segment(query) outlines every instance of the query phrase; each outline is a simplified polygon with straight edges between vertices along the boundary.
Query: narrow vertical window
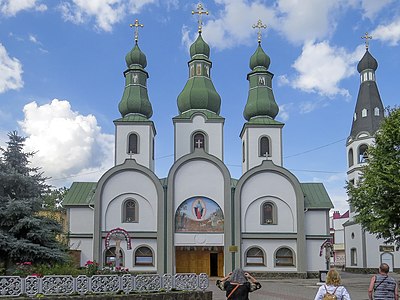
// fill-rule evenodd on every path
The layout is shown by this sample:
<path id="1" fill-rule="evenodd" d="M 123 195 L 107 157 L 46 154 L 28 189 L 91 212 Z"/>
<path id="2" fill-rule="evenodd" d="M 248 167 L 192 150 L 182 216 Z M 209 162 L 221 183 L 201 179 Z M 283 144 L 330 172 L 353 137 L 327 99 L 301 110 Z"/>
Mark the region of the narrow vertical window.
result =
<path id="1" fill-rule="evenodd" d="M 353 149 L 350 149 L 348 153 L 348 165 L 349 167 L 353 166 L 354 162 Z"/>
<path id="2" fill-rule="evenodd" d="M 362 117 L 367 117 L 367 109 L 363 109 L 361 113 L 362 115 Z"/>
<path id="3" fill-rule="evenodd" d="M 363 144 L 359 146 L 358 153 L 358 163 L 365 163 L 367 161 L 368 157 L 367 152 L 368 146 L 365 144 Z"/>
<path id="4" fill-rule="evenodd" d="M 137 134 L 133 133 L 129 135 L 128 140 L 128 154 L 137 154 L 138 152 L 138 138 Z"/>
<path id="5" fill-rule="evenodd" d="M 245 144 L 243 141 L 242 146 L 242 161 L 245 162 Z"/>
<path id="6" fill-rule="evenodd" d="M 259 143 L 259 156 L 262 157 L 266 157 L 271 156 L 270 149 L 270 145 L 269 138 L 265 136 L 261 138 Z"/>
<path id="7" fill-rule="evenodd" d="M 374 114 L 375 116 L 379 116 L 380 115 L 380 111 L 378 107 L 375 107 L 374 110 Z"/>
<path id="8" fill-rule="evenodd" d="M 132 199 L 128 199 L 130 200 L 125 201 L 123 205 L 123 218 L 122 222 L 125 223 L 131 223 L 138 222 L 138 206 L 136 201 Z"/>
<path id="9" fill-rule="evenodd" d="M 353 247 L 350 251 L 351 263 L 352 266 L 357 266 L 357 250 L 354 248 Z"/>
<path id="10" fill-rule="evenodd" d="M 274 203 L 270 202 L 264 202 L 261 207 L 261 224 L 265 225 L 269 225 L 276 224 L 277 212 Z"/>
<path id="11" fill-rule="evenodd" d="M 196 133 L 194 136 L 193 140 L 194 146 L 194 148 L 200 148 L 205 149 L 205 138 L 203 134 L 201 133 Z"/>
<path id="12" fill-rule="evenodd" d="M 202 71 L 202 65 L 201 64 L 197 64 L 196 73 L 196 75 L 201 75 L 202 74 L 201 69 Z"/>

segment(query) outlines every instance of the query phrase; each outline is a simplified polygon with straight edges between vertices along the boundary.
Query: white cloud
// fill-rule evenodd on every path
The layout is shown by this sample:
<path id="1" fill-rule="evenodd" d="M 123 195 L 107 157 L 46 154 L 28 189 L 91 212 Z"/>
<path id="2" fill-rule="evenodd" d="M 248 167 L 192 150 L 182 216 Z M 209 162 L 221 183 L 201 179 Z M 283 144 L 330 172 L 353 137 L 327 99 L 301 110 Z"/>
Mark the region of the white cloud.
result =
<path id="1" fill-rule="evenodd" d="M 216 0 L 217 4 L 223 5 L 223 9 L 219 13 L 216 19 L 208 21 L 204 19 L 205 23 L 203 27 L 204 36 L 208 43 L 218 49 L 223 49 L 246 44 L 253 43 L 255 47 L 257 44 L 257 31 L 251 27 L 259 19 L 268 26 L 273 26 L 276 21 L 274 9 L 268 7 L 257 1 L 252 3 L 242 0 Z M 216 17 L 210 13 L 210 17 Z M 266 31 L 264 29 L 264 36 L 266 35 Z"/>
<path id="2" fill-rule="evenodd" d="M 26 137 L 26 151 L 33 151 L 37 152 L 32 159 L 32 164 L 41 167 L 46 177 L 51 177 L 55 179 L 64 178 L 70 178 L 69 181 L 78 180 L 82 180 L 82 176 L 95 180 L 99 178 L 103 172 L 112 166 L 113 161 L 114 139 L 112 135 L 101 133 L 101 128 L 98 126 L 96 118 L 92 115 L 84 116 L 72 110 L 69 102 L 55 99 L 50 103 L 39 106 L 36 102 L 32 102 L 24 106 L 24 120 L 18 122 Z M 79 173 L 84 175 L 78 177 Z"/>
<path id="3" fill-rule="evenodd" d="M 399 19 L 393 21 L 393 22 L 386 25 L 379 25 L 376 29 L 372 31 L 371 35 L 372 35 L 374 39 L 378 39 L 384 42 L 388 42 L 390 45 L 395 46 L 399 44 L 400 38 L 400 18 L 397 18 Z"/>
<path id="4" fill-rule="evenodd" d="M 364 12 L 363 16 L 367 18 L 372 19 L 385 7 L 392 2 L 394 1 L 392 0 L 378 0 L 380 1 L 374 0 L 361 0 L 361 6 Z"/>
<path id="5" fill-rule="evenodd" d="M 8 90 L 17 90 L 23 87 L 24 81 L 23 83 L 22 76 L 23 71 L 22 69 L 22 65 L 18 59 L 9 57 L 6 49 L 0 42 L 0 93 L 4 93 Z"/>
<path id="6" fill-rule="evenodd" d="M 278 3 L 277 9 L 279 17 L 279 21 L 275 29 L 282 32 L 289 41 L 294 42 L 303 42 L 307 40 L 319 40 L 325 38 L 334 32 L 336 26 L 335 15 L 335 11 L 340 5 L 339 1 L 335 0 L 279 0 Z"/>
<path id="7" fill-rule="evenodd" d="M 290 104 L 287 104 L 279 105 L 279 110 L 278 119 L 282 120 L 284 122 L 288 120 L 289 118 L 289 111 L 292 106 L 291 102 Z"/>
<path id="8" fill-rule="evenodd" d="M 327 41 L 317 43 L 309 41 L 305 43 L 302 50 L 302 54 L 298 57 L 292 66 L 297 71 L 297 75 L 291 82 L 292 87 L 308 92 L 317 93 L 324 96 L 332 97 L 336 95 L 349 96 L 349 92 L 339 86 L 341 81 L 355 73 L 356 69 L 355 64 L 362 56 L 364 49 L 361 44 L 353 53 L 349 53 L 343 48 L 330 46 Z"/>
<path id="9" fill-rule="evenodd" d="M 78 24 L 89 22 L 94 17 L 96 26 L 99 29 L 106 31 L 111 31 L 114 24 L 120 22 L 128 13 L 137 14 L 146 5 L 155 2 L 155 0 L 131 0 L 127 1 L 119 0 L 72 0 L 72 2 L 64 2 L 60 5 L 60 9 L 65 20 Z"/>
<path id="10" fill-rule="evenodd" d="M 33 0 L 0 0 L 0 12 L 6 16 L 14 16 L 20 11 L 33 9 L 37 11 L 43 11 L 47 10 L 47 6 L 44 4 L 38 3 L 41 1 Z"/>

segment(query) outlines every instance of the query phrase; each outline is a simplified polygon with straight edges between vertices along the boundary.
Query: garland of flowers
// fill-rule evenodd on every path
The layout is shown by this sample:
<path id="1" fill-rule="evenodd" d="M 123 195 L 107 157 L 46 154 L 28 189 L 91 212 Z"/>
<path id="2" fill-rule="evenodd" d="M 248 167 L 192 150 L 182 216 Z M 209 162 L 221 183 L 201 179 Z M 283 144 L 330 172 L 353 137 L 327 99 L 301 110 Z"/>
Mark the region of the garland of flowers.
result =
<path id="1" fill-rule="evenodd" d="M 110 247 L 110 240 L 113 234 L 120 234 L 124 235 L 125 239 L 127 243 L 127 249 L 130 250 L 131 248 L 131 239 L 127 231 L 123 229 L 118 227 L 118 228 L 113 229 L 108 232 L 105 238 L 105 245 L 106 249 L 109 249 Z"/>

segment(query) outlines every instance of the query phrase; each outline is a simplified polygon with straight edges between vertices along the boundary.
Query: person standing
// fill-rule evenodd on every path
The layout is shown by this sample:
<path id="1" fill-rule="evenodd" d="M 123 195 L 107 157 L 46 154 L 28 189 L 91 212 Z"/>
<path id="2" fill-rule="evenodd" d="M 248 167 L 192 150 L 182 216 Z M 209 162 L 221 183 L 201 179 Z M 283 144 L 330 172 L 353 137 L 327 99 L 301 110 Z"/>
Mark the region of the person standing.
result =
<path id="1" fill-rule="evenodd" d="M 395 279 L 389 276 L 388 275 L 389 269 L 389 265 L 385 263 L 382 263 L 379 268 L 378 273 L 371 278 L 370 283 L 368 290 L 368 295 L 370 300 L 374 299 L 375 300 L 398 300 L 398 285 Z"/>
<path id="2" fill-rule="evenodd" d="M 351 300 L 350 296 L 346 288 L 342 285 L 341 284 L 341 279 L 340 275 L 337 270 L 333 269 L 331 269 L 327 274 L 326 279 L 326 283 L 319 288 L 315 297 L 314 300 L 319 300 L 324 299 L 325 294 L 331 295 L 335 295 L 336 299 L 347 300 Z M 333 298 L 327 298 L 330 299 L 335 299 Z"/>
<path id="3" fill-rule="evenodd" d="M 247 272 L 245 272 L 241 269 L 236 269 L 232 272 L 231 272 L 226 276 L 216 281 L 216 285 L 222 290 L 226 292 L 227 299 L 232 300 L 249 300 L 248 296 L 249 293 L 261 288 L 261 284 L 252 276 Z"/>

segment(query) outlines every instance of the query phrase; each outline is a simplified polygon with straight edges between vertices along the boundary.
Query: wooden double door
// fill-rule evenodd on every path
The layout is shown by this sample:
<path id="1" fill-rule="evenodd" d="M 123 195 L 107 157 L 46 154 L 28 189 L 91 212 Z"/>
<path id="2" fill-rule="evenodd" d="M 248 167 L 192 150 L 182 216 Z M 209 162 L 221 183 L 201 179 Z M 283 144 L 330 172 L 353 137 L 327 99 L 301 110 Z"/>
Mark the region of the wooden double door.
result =
<path id="1" fill-rule="evenodd" d="M 223 277 L 223 268 L 224 260 L 223 247 L 212 247 L 211 251 L 208 247 L 176 247 L 176 273 L 205 273 L 211 277 Z"/>

